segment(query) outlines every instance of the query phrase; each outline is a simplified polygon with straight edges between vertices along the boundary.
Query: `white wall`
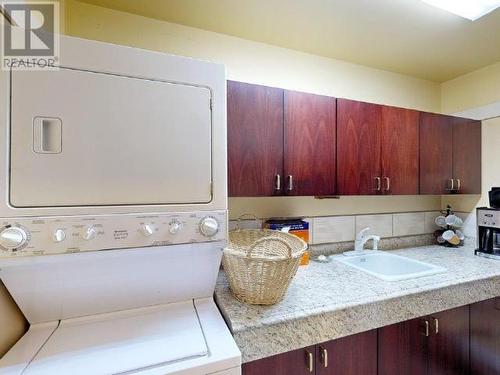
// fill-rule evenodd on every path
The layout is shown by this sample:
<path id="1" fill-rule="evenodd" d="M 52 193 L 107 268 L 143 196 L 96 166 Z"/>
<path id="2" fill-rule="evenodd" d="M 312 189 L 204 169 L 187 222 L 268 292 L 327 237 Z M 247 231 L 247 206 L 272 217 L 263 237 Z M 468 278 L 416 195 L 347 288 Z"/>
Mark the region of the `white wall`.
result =
<path id="1" fill-rule="evenodd" d="M 500 102 L 500 61 L 498 63 L 488 66 L 457 78 L 446 82 L 441 85 L 441 111 L 444 113 L 455 113 L 489 105 Z"/>
<path id="2" fill-rule="evenodd" d="M 66 5 L 66 33 L 74 36 L 160 51 L 224 63 L 227 68 L 227 75 L 229 79 L 262 84 L 309 92 L 431 111 L 440 111 L 440 87 L 436 83 L 398 74 L 286 49 L 184 26 L 82 3 L 72 0 L 67 0 Z"/>

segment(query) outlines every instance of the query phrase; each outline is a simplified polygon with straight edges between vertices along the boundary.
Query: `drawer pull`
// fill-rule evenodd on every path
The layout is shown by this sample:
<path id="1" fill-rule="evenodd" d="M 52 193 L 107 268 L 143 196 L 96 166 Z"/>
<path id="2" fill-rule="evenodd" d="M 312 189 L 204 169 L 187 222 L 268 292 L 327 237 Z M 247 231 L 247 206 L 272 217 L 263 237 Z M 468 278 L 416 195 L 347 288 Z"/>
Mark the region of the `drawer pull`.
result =
<path id="1" fill-rule="evenodd" d="M 434 330 L 435 334 L 438 334 L 439 332 L 439 320 L 437 318 L 433 318 L 434 326 Z"/>
<path id="2" fill-rule="evenodd" d="M 277 174 L 276 176 L 276 180 L 275 189 L 276 191 L 280 191 L 281 189 L 281 178 L 280 174 Z"/>
<path id="3" fill-rule="evenodd" d="M 425 337 L 429 337 L 430 335 L 430 324 L 428 320 L 424 320 L 423 322 L 424 326 L 423 328 L 423 332 L 421 332 Z"/>
<path id="4" fill-rule="evenodd" d="M 376 185 L 375 191 L 381 191 L 381 178 L 379 177 L 375 177 Z"/>
<path id="5" fill-rule="evenodd" d="M 328 366 L 328 352 L 324 347 L 320 346 L 320 358 L 324 368 L 327 368 Z"/>
<path id="6" fill-rule="evenodd" d="M 307 368 L 310 373 L 313 373 L 314 369 L 314 360 L 313 355 L 310 351 L 306 350 L 306 354 Z"/>
<path id="7" fill-rule="evenodd" d="M 446 188 L 447 191 L 452 191 L 456 190 L 454 188 L 454 179 L 451 179 L 449 180 L 451 183 L 449 188 Z"/>
<path id="8" fill-rule="evenodd" d="M 385 177 L 386 185 L 386 190 L 387 192 L 390 191 L 391 186 L 390 179 L 389 177 Z"/>

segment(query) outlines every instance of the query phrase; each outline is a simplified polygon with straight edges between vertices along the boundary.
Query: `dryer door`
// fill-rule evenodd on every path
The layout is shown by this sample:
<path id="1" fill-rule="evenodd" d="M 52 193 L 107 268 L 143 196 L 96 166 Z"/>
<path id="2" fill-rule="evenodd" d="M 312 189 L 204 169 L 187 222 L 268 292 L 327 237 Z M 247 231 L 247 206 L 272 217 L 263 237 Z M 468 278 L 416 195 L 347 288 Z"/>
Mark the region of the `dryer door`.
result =
<path id="1" fill-rule="evenodd" d="M 10 203 L 16 207 L 45 207 L 70 206 L 176 204 L 205 203 L 211 202 L 212 158 L 212 145 L 211 92 L 209 88 L 108 74 L 62 68 L 57 71 L 12 71 Z"/>

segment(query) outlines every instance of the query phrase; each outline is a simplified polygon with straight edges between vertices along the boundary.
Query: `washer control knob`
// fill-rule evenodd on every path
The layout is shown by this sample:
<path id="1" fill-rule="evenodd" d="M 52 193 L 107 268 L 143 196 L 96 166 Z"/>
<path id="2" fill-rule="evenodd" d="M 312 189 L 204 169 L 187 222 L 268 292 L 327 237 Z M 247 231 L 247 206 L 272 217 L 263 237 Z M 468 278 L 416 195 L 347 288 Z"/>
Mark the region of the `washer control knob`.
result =
<path id="1" fill-rule="evenodd" d="M 53 234 L 53 241 L 57 243 L 64 241 L 66 237 L 66 232 L 62 229 L 56 229 Z"/>
<path id="2" fill-rule="evenodd" d="M 180 221 L 173 219 L 169 224 L 169 232 L 172 234 L 176 234 L 180 231 L 182 227 L 182 223 Z"/>
<path id="3" fill-rule="evenodd" d="M 5 250 L 10 250 L 20 248 L 27 244 L 29 238 L 29 234 L 25 229 L 18 226 L 7 226 L 2 228 L 0 232 L 0 248 L 3 248 Z"/>
<path id="4" fill-rule="evenodd" d="M 215 218 L 211 217 L 205 217 L 200 221 L 199 226 L 200 231 L 204 236 L 209 237 L 211 237 L 218 233 L 219 228 L 219 224 Z"/>
<path id="5" fill-rule="evenodd" d="M 97 231 L 93 225 L 91 225 L 84 229 L 84 230 L 82 233 L 82 237 L 83 239 L 88 241 L 94 239 L 97 235 Z"/>
<path id="6" fill-rule="evenodd" d="M 147 237 L 151 236 L 154 232 L 154 227 L 150 224 L 143 224 L 140 229 L 140 232 L 146 237 Z"/>

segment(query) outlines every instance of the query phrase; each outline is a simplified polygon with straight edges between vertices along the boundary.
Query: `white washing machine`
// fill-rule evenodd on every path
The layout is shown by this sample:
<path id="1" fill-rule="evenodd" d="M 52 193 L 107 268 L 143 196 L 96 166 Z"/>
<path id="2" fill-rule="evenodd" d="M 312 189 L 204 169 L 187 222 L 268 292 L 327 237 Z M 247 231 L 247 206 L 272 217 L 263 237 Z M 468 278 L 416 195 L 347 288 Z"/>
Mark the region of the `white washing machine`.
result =
<path id="1" fill-rule="evenodd" d="M 68 374 L 72 375 L 137 374 L 240 375 L 240 353 L 213 300 L 213 294 L 227 232 L 225 71 L 222 65 L 125 47 L 61 36 L 59 65 L 56 71 L 0 71 L 0 277 L 30 324 L 29 330 L 0 361 L 0 374 Z"/>
<path id="2" fill-rule="evenodd" d="M 221 250 L 221 242 L 210 242 L 157 247 L 20 258 L 2 260 L 0 276 L 30 323 L 30 329 L 0 361 L 0 374 L 32 375 L 65 374 L 77 375 L 106 374 L 201 374 L 240 375 L 240 353 L 212 298 Z"/>

